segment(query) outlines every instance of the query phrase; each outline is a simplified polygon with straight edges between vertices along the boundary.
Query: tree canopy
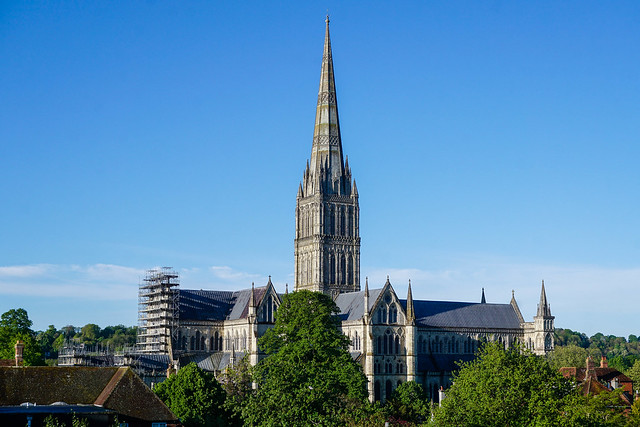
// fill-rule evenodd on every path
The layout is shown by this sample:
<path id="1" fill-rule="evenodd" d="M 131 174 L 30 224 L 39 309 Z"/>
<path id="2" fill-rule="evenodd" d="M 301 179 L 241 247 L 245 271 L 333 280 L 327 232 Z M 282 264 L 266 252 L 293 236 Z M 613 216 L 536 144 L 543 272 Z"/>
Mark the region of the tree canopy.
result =
<path id="1" fill-rule="evenodd" d="M 277 311 L 275 325 L 259 341 L 259 346 L 268 355 L 254 368 L 253 379 L 257 386 L 256 392 L 251 396 L 242 412 L 243 421 L 250 425 L 338 425 L 342 411 L 352 403 L 362 404 L 367 398 L 366 379 L 359 366 L 352 358 L 348 351 L 348 338 L 341 333 L 337 307 L 331 298 L 321 293 L 306 291 L 298 291 L 284 296 L 281 305 Z"/>
<path id="2" fill-rule="evenodd" d="M 36 334 L 31 328 L 32 323 L 25 309 L 19 308 L 10 310 L 0 315 L 0 359 L 14 359 L 15 355 L 15 345 L 18 340 L 23 341 L 25 345 L 23 353 L 23 362 L 25 366 L 34 365 L 42 365 L 44 362 L 40 345 L 36 340 Z"/>
<path id="3" fill-rule="evenodd" d="M 154 386 L 154 391 L 181 421 L 185 427 L 206 426 L 223 426 L 227 424 L 225 411 L 223 407 L 225 398 L 225 393 L 220 384 L 215 378 L 214 374 L 205 371 L 197 367 L 196 363 L 190 363 L 161 383 Z"/>
<path id="4" fill-rule="evenodd" d="M 454 375 L 453 384 L 448 390 L 440 408 L 435 411 L 435 420 L 437 425 L 457 425 L 474 426 L 497 425 L 560 425 L 559 420 L 565 397 L 571 394 L 573 389 L 571 382 L 563 377 L 542 358 L 525 353 L 517 346 L 505 350 L 502 344 L 497 342 L 485 344 L 479 351 L 478 356 L 474 361 L 462 363 L 458 372 Z"/>

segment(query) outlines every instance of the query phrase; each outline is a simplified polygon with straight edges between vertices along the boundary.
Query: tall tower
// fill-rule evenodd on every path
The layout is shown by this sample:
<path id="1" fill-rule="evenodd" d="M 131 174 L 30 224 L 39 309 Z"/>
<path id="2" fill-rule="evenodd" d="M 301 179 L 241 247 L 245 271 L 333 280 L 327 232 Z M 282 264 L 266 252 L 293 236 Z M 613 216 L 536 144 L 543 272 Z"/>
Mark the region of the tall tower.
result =
<path id="1" fill-rule="evenodd" d="M 298 190 L 296 208 L 295 263 L 295 290 L 304 289 L 332 294 L 360 290 L 360 249 L 358 192 L 347 161 L 343 159 L 329 30 L 329 19 L 327 15 L 324 47 L 311 157 L 307 164 Z"/>
<path id="2" fill-rule="evenodd" d="M 542 282 L 540 300 L 537 309 L 537 313 L 534 319 L 534 343 L 535 341 L 534 353 L 541 355 L 543 355 L 554 349 L 554 340 L 553 336 L 554 328 L 554 321 L 555 317 L 551 314 L 550 306 L 547 301 L 544 280 Z"/>

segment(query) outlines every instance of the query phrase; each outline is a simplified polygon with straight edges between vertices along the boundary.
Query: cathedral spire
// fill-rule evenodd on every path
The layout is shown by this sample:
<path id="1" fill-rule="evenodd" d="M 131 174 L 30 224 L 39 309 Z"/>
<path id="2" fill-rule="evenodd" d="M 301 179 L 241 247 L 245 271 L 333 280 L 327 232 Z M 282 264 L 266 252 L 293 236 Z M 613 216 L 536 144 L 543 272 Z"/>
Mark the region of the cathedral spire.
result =
<path id="1" fill-rule="evenodd" d="M 339 123 L 331 45 L 329 30 L 329 19 L 327 15 L 325 37 L 318 97 L 310 167 L 313 174 L 317 174 L 324 164 L 327 168 L 326 172 L 330 185 L 343 176 L 344 165 Z M 329 188 L 330 193 L 338 190 Z"/>
<path id="2" fill-rule="evenodd" d="M 412 295 L 411 282 L 409 279 L 407 298 L 406 313 L 408 322 L 413 322 L 415 319 L 415 314 L 413 300 Z"/>
<path id="3" fill-rule="evenodd" d="M 547 301 L 546 293 L 544 284 L 544 280 L 542 280 L 541 293 L 537 311 L 537 316 L 544 317 L 546 317 L 551 316 L 551 312 L 550 307 Z"/>

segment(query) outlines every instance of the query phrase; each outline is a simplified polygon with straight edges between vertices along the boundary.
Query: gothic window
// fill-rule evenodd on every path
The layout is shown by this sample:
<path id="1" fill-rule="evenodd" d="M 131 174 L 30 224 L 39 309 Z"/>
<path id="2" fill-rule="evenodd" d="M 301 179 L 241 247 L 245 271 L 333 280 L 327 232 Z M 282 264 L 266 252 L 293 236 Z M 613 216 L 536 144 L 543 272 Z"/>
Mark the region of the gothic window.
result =
<path id="1" fill-rule="evenodd" d="M 346 235 L 346 222 L 344 208 L 343 206 L 340 210 L 340 235 Z"/>
<path id="2" fill-rule="evenodd" d="M 545 350 L 550 350 L 552 346 L 551 335 L 552 334 L 546 334 L 545 341 Z"/>
<path id="3" fill-rule="evenodd" d="M 336 256 L 334 253 L 330 253 L 330 283 L 335 285 L 336 281 Z"/>
<path id="4" fill-rule="evenodd" d="M 394 352 L 395 354 L 399 354 L 400 352 L 400 339 L 398 335 L 396 335 L 394 340 L 395 346 Z"/>
<path id="5" fill-rule="evenodd" d="M 440 341 L 438 343 L 438 351 L 439 353 L 443 353 L 443 343 L 444 342 Z"/>
<path id="6" fill-rule="evenodd" d="M 389 323 L 396 323 L 397 321 L 397 308 L 395 304 L 392 304 L 389 310 Z"/>
<path id="7" fill-rule="evenodd" d="M 195 337 L 193 336 L 191 336 L 190 341 L 190 350 L 195 350 Z"/>
<path id="8" fill-rule="evenodd" d="M 379 374 L 379 365 L 378 361 L 375 361 L 374 366 L 374 372 L 375 374 Z"/>
<path id="9" fill-rule="evenodd" d="M 340 281 L 342 285 L 346 284 L 346 258 L 344 253 L 343 252 L 340 256 L 340 267 L 341 265 L 340 272 Z"/>
<path id="10" fill-rule="evenodd" d="M 380 381 L 375 381 L 374 386 L 374 400 L 376 401 L 380 401 L 381 397 L 380 395 L 381 393 Z"/>
<path id="11" fill-rule="evenodd" d="M 390 400 L 393 389 L 392 388 L 392 384 L 390 380 L 387 380 L 386 383 L 386 393 L 385 398 Z"/>
<path id="12" fill-rule="evenodd" d="M 198 331 L 196 331 L 195 342 L 195 350 L 200 350 L 200 332 Z"/>
<path id="13" fill-rule="evenodd" d="M 380 323 L 387 323 L 387 311 L 386 307 L 383 307 L 382 310 L 382 322 Z"/>
<path id="14" fill-rule="evenodd" d="M 181 344 L 182 338 L 182 333 L 179 329 L 178 331 L 176 343 L 178 349 Z"/>
<path id="15" fill-rule="evenodd" d="M 383 354 L 388 354 L 389 352 L 389 340 L 390 336 L 388 334 L 388 330 L 386 335 L 385 333 L 384 340 L 384 349 Z"/>
<path id="16" fill-rule="evenodd" d="M 348 284 L 352 284 L 354 283 L 353 272 L 353 263 L 354 265 L 353 255 L 349 254 L 349 261 L 347 271 L 348 276 L 347 279 Z"/>
<path id="17" fill-rule="evenodd" d="M 183 335 L 181 345 L 182 350 L 187 350 L 187 337 Z"/>
<path id="18" fill-rule="evenodd" d="M 384 354 L 383 349 L 382 338 L 383 337 L 379 336 L 377 338 L 377 354 Z"/>
<path id="19" fill-rule="evenodd" d="M 221 334 L 218 339 L 218 347 L 217 349 L 221 351 L 223 350 L 223 338 L 222 334 Z"/>
<path id="20" fill-rule="evenodd" d="M 206 350 L 206 339 L 204 335 L 202 337 L 201 335 L 200 346 L 200 350 Z"/>

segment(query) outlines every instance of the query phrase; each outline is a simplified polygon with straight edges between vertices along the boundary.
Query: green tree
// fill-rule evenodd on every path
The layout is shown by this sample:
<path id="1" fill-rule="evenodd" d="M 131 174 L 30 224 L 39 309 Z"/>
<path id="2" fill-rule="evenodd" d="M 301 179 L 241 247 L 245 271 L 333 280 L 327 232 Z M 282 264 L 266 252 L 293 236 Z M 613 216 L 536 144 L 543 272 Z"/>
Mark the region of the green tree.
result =
<path id="1" fill-rule="evenodd" d="M 628 420 L 624 413 L 624 409 L 629 407 L 623 405 L 620 395 L 623 389 L 619 389 L 612 391 L 603 391 L 596 395 L 592 396 L 585 396 L 575 393 L 567 397 L 563 413 L 563 420 L 562 425 L 575 426 L 623 426 L 627 425 Z"/>
<path id="2" fill-rule="evenodd" d="M 391 419 L 418 424 L 427 421 L 430 415 L 430 409 L 425 392 L 421 385 L 414 381 L 408 381 L 397 387 L 393 392 L 390 399 L 386 402 L 385 411 Z"/>
<path id="3" fill-rule="evenodd" d="M 15 345 L 18 340 L 23 341 L 25 345 L 23 353 L 23 357 L 24 365 L 44 365 L 40 344 L 36 339 L 36 334 L 31 328 L 32 323 L 29 319 L 26 310 L 19 308 L 10 310 L 0 315 L 0 359 L 14 359 L 15 355 Z"/>
<path id="4" fill-rule="evenodd" d="M 99 342 L 100 338 L 100 333 L 101 331 L 99 326 L 95 324 L 90 323 L 82 327 L 80 334 L 80 338 L 83 343 L 89 345 L 94 345 Z"/>
<path id="5" fill-rule="evenodd" d="M 640 393 L 640 360 L 639 360 L 634 363 L 634 364 L 626 373 L 626 374 L 633 382 L 634 391 L 637 393 Z"/>
<path id="6" fill-rule="evenodd" d="M 284 296 L 282 303 L 277 312 L 275 325 L 259 341 L 260 348 L 268 355 L 254 369 L 253 379 L 257 384 L 257 391 L 251 395 L 243 409 L 242 416 L 245 423 L 251 425 L 338 425 L 347 407 L 363 405 L 367 397 L 366 378 L 347 350 L 349 340 L 339 330 L 340 320 L 337 316 L 338 308 L 330 297 L 321 293 L 306 291 L 299 291 Z"/>
<path id="7" fill-rule="evenodd" d="M 215 378 L 214 374 L 205 371 L 197 367 L 196 363 L 190 363 L 163 382 L 154 386 L 154 391 L 158 396 L 182 422 L 185 427 L 206 426 L 223 426 L 227 424 L 225 412 L 223 407 L 225 398 L 225 394 L 220 384 Z"/>
<path id="8" fill-rule="evenodd" d="M 563 367 L 585 367 L 587 358 L 589 354 L 588 350 L 573 344 L 562 347 L 555 347 L 555 349 L 547 354 L 546 357 L 551 367 L 557 370 Z"/>
<path id="9" fill-rule="evenodd" d="M 244 404 L 251 395 L 253 391 L 252 387 L 251 366 L 247 354 L 235 366 L 229 365 L 222 373 L 221 383 L 223 388 L 226 393 L 225 408 L 230 415 L 230 424 L 241 426 L 242 410 Z"/>
<path id="10" fill-rule="evenodd" d="M 454 374 L 452 386 L 448 389 L 440 407 L 435 412 L 435 425 L 477 426 L 496 425 L 511 426 L 542 425 L 561 425 L 560 419 L 565 398 L 571 394 L 573 389 L 571 381 L 565 379 L 542 358 L 524 352 L 522 348 L 517 346 L 505 350 L 502 344 L 496 342 L 484 345 L 479 351 L 476 359 L 469 362 L 461 363 L 459 371 Z"/>

